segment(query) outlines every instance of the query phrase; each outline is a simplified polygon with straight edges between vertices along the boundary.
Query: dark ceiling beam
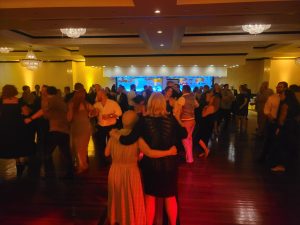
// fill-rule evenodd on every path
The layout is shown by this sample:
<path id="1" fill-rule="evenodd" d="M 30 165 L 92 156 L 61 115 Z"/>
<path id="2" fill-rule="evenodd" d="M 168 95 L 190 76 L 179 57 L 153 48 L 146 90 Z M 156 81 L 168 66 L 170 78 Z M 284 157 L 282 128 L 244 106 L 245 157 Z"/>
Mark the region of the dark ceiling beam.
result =
<path id="1" fill-rule="evenodd" d="M 140 35 L 149 48 L 154 49 L 175 49 L 179 48 L 184 34 L 184 27 L 163 26 L 148 26 L 142 29 L 141 30 Z M 163 32 L 160 34 L 156 32 L 161 31 Z"/>
<path id="2" fill-rule="evenodd" d="M 251 23 L 256 23 L 283 24 L 289 24 L 300 25 L 300 12 L 299 14 L 287 15 L 267 15 L 263 14 L 259 15 L 241 15 L 219 16 L 201 16 L 203 15 L 187 17 L 161 17 L 139 18 L 121 18 L 99 19 L 101 18 L 93 19 L 82 18 L 64 19 L 34 20 L 20 19 L 16 18 L 12 19 L 0 19 L 0 29 L 37 29 L 35 28 L 44 29 L 57 29 L 63 27 L 78 26 L 83 26 L 87 28 L 123 28 L 139 29 L 148 26 L 156 26 L 160 25 L 171 26 L 192 26 L 196 27 L 205 26 L 234 26 Z"/>
<path id="3" fill-rule="evenodd" d="M 241 15 L 253 15 L 260 14 L 273 15 L 278 14 L 291 15 L 300 13 L 300 1 L 286 1 L 264 2 L 235 3 L 184 5 L 176 5 L 176 0 L 153 0 L 149 1 L 141 0 L 135 0 L 137 6 L 133 7 L 76 7 L 72 8 L 68 7 L 46 8 L 34 8 L 0 9 L 0 19 L 50 19 L 54 18 L 59 19 L 72 19 L 80 17 L 91 18 L 89 19 L 100 18 L 104 19 L 120 17 L 124 18 L 139 17 L 151 17 L 155 16 L 166 17 L 183 16 L 181 17 L 190 16 L 197 16 L 201 15 L 204 16 Z M 161 14 L 156 16 L 153 12 L 155 8 L 161 8 Z"/>

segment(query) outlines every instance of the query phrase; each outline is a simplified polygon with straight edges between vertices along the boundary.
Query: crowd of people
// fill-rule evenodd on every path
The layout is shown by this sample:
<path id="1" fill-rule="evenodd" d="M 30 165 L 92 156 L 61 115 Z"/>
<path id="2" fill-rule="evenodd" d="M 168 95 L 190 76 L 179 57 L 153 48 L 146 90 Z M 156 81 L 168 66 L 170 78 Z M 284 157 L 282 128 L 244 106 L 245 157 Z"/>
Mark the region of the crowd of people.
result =
<path id="1" fill-rule="evenodd" d="M 272 171 L 277 172 L 285 172 L 287 166 L 288 167 L 293 168 L 297 162 L 299 147 L 299 140 L 300 132 L 299 134 L 300 108 L 300 87 L 296 85 L 288 86 L 287 82 L 282 81 L 277 84 L 275 93 L 269 88 L 267 83 L 262 83 L 259 93 L 257 96 L 257 102 L 256 106 L 257 110 L 257 124 L 258 122 L 257 134 L 264 137 L 264 146 L 259 160 L 262 162 L 269 162 Z"/>
<path id="2" fill-rule="evenodd" d="M 98 84 L 93 85 L 87 94 L 82 83 L 75 83 L 73 93 L 69 87 L 65 88 L 63 93 L 53 86 L 35 86 L 35 91 L 31 92 L 29 86 L 23 86 L 22 97 L 18 98 L 18 91 L 14 85 L 5 85 L 2 89 L 0 105 L 0 135 L 2 139 L 0 143 L 0 179 L 21 178 L 26 168 L 28 176 L 49 179 L 57 176 L 53 161 L 53 151 L 58 147 L 64 161 L 65 171 L 61 178 L 71 179 L 88 171 L 89 166 L 87 150 L 90 139 L 92 137 L 99 166 L 105 167 L 111 165 L 108 180 L 108 218 L 111 224 L 153 224 L 155 212 L 155 202 L 157 197 L 163 197 L 170 225 L 176 224 L 177 216 L 177 194 L 178 160 L 177 151 L 184 151 L 184 161 L 189 164 L 194 163 L 194 156 L 208 157 L 210 151 L 209 142 L 212 136 L 217 136 L 228 129 L 229 122 L 234 118 L 236 123 L 235 130 L 244 134 L 247 130 L 248 106 L 252 97 L 251 90 L 245 85 L 240 85 L 238 93 L 231 90 L 228 84 L 192 88 L 188 85 L 183 85 L 181 90 L 179 85 L 169 81 L 162 93 L 154 92 L 151 86 L 145 86 L 141 93 L 136 93 L 136 86 L 132 84 L 128 93 L 122 85 L 103 88 Z M 272 162 L 272 171 L 285 172 L 289 154 L 293 159 L 296 154 L 297 138 L 299 134 L 299 86 L 295 85 L 288 86 L 287 82 L 281 82 L 277 85 L 275 94 L 268 87 L 268 83 L 264 82 L 256 96 L 255 104 L 257 113 L 257 136 L 265 138 L 265 144 L 261 156 L 261 161 L 268 159 Z"/>

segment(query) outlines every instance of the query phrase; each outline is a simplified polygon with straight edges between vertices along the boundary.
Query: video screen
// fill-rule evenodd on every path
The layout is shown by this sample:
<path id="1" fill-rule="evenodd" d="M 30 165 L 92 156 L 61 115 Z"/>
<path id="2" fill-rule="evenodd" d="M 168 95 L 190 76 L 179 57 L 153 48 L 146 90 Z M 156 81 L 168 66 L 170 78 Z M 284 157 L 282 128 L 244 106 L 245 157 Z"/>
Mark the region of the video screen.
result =
<path id="1" fill-rule="evenodd" d="M 117 80 L 117 86 L 122 85 L 125 87 L 126 91 L 130 91 L 130 86 L 131 84 L 135 84 L 136 86 L 136 90 L 137 92 L 141 92 L 144 90 L 144 86 L 146 85 L 148 86 L 152 86 L 154 92 L 161 92 L 163 88 L 162 87 L 162 78 L 160 77 L 118 77 Z"/>
<path id="2" fill-rule="evenodd" d="M 209 76 L 204 76 L 200 77 L 184 77 L 178 78 L 179 80 L 180 87 L 182 88 L 183 85 L 188 85 L 190 86 L 192 90 L 196 87 L 200 87 L 206 85 L 208 85 L 210 88 L 213 84 L 213 77 Z"/>
<path id="3" fill-rule="evenodd" d="M 130 91 L 130 85 L 135 83 L 136 87 L 136 91 L 141 93 L 144 89 L 144 85 L 151 86 L 153 87 L 153 91 L 157 92 L 161 92 L 165 87 L 163 87 L 163 83 L 166 84 L 168 80 L 172 80 L 174 83 L 178 83 L 181 89 L 183 85 L 189 84 L 192 90 L 196 87 L 207 85 L 210 87 L 213 85 L 213 77 L 207 76 L 202 76 L 200 77 L 117 77 L 117 86 L 122 85 L 125 87 L 126 91 Z M 165 82 L 163 82 L 163 79 L 165 79 Z"/>

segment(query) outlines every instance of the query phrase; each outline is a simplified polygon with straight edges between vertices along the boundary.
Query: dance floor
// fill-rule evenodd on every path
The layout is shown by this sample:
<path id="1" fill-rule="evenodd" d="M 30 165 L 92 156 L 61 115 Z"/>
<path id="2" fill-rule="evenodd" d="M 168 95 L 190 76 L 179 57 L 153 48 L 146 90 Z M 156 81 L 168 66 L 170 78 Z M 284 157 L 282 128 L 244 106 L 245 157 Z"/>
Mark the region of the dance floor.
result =
<path id="1" fill-rule="evenodd" d="M 266 225 L 300 225 L 300 176 L 299 168 L 295 168 L 283 174 L 273 174 L 267 165 L 255 162 L 262 146 L 262 140 L 257 139 L 254 135 L 255 125 L 255 114 L 251 112 L 248 123 L 248 132 L 242 134 L 235 132 L 232 127 L 217 138 L 214 138 L 211 144 L 211 153 L 207 159 L 198 158 L 195 151 L 195 163 L 188 165 L 182 162 L 180 166 L 179 179 L 179 213 L 181 225 L 229 225 L 242 224 L 249 225 L 253 224 Z M 58 225 L 105 224 L 106 218 L 107 190 L 107 180 L 108 168 L 99 167 L 93 155 L 93 149 L 90 145 L 90 170 L 85 174 L 72 180 L 63 180 L 57 179 L 47 180 L 25 177 L 18 181 L 6 183 L 0 183 L 0 225 Z M 161 219 L 157 219 L 156 225 L 161 225 Z"/>

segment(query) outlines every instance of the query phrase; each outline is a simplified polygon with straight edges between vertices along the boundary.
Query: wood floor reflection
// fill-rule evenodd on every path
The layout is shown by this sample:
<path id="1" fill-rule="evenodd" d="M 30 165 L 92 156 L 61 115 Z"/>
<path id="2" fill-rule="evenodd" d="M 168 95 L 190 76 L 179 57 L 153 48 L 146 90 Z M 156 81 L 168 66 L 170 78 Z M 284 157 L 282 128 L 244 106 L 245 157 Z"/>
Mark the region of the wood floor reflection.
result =
<path id="1" fill-rule="evenodd" d="M 264 225 L 300 225 L 300 178 L 299 167 L 292 171 L 288 171 L 284 174 L 272 174 L 266 164 L 257 164 L 256 160 L 262 145 L 262 141 L 256 139 L 253 134 L 255 129 L 255 114 L 250 114 L 248 124 L 248 132 L 244 134 L 235 133 L 232 127 L 211 143 L 211 153 L 207 159 L 198 158 L 195 153 L 195 163 L 189 166 L 183 162 L 180 166 L 179 185 L 180 225 L 229 225 L 242 224 L 249 225 L 253 224 Z M 66 225 L 73 224 L 78 225 L 103 224 L 106 215 L 107 183 L 108 168 L 99 167 L 95 160 L 92 149 L 90 149 L 90 161 L 91 167 L 87 174 L 79 177 L 72 181 L 56 179 L 52 180 L 32 179 L 26 177 L 19 181 L 0 184 L 0 225 Z"/>

